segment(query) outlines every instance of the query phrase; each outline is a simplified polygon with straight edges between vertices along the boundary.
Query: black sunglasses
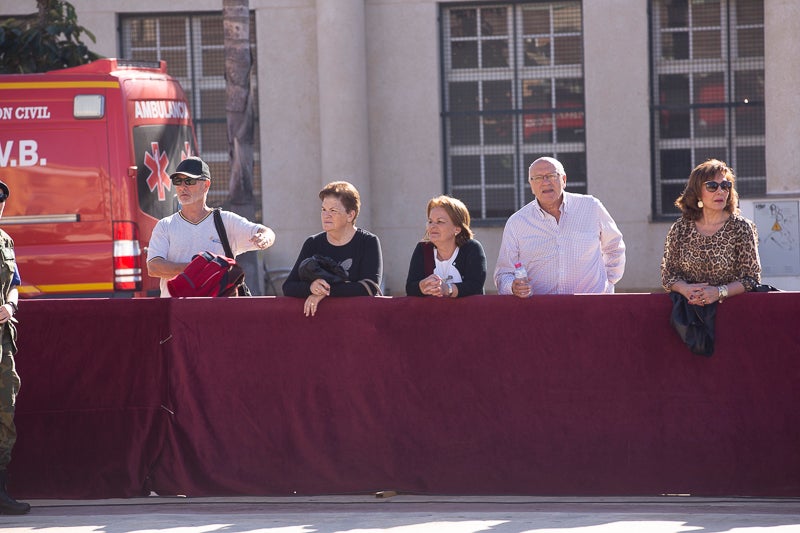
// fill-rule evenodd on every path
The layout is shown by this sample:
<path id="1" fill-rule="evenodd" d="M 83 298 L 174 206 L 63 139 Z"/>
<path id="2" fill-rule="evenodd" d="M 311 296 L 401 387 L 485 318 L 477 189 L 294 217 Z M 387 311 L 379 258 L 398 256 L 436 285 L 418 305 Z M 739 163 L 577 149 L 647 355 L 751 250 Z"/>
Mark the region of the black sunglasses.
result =
<path id="1" fill-rule="evenodd" d="M 729 191 L 732 189 L 733 183 L 727 180 L 724 180 L 720 182 L 712 181 L 705 181 L 704 185 L 707 191 L 712 193 L 717 191 L 720 186 L 725 191 Z"/>
<path id="2" fill-rule="evenodd" d="M 186 185 L 191 186 L 202 180 L 208 180 L 208 178 L 201 177 L 201 178 L 188 177 L 182 178 L 184 177 L 174 176 L 176 177 L 171 177 L 171 181 L 173 185 L 179 186 L 185 183 Z"/>

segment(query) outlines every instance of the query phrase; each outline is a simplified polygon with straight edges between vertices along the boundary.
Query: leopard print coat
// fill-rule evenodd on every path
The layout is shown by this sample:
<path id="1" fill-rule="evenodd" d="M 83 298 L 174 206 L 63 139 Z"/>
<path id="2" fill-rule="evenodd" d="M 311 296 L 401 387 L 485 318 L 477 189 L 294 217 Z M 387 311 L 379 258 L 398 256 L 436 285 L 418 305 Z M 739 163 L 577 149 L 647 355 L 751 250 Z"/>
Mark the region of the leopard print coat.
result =
<path id="1" fill-rule="evenodd" d="M 741 282 L 746 291 L 750 291 L 760 283 L 761 268 L 758 250 L 758 238 L 756 226 L 747 219 L 739 215 L 731 215 L 719 230 L 711 236 L 705 236 L 698 232 L 694 222 L 684 217 L 677 220 L 672 226 L 667 234 L 661 266 L 662 287 L 668 292 L 674 283 L 682 280 L 688 283 L 707 283 L 712 286 L 724 285 L 737 281 Z"/>

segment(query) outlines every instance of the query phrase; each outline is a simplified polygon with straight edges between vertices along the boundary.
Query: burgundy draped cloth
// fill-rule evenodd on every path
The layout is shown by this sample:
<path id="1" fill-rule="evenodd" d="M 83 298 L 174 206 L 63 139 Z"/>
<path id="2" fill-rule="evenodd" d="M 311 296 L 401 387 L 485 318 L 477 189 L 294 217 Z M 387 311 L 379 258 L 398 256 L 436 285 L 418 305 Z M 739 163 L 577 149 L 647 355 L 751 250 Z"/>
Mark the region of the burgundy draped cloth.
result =
<path id="1" fill-rule="evenodd" d="M 693 355 L 669 326 L 670 300 L 666 294 L 539 296 L 524 300 L 503 296 L 478 296 L 455 300 L 424 298 L 367 298 L 325 299 L 315 318 L 303 317 L 301 299 L 273 298 L 24 301 L 20 306 L 20 351 L 17 361 L 23 384 L 16 415 L 19 436 L 10 468 L 12 490 L 17 498 L 98 498 L 180 494 L 191 496 L 365 493 L 384 489 L 410 493 L 557 495 L 652 495 L 675 493 L 699 495 L 800 496 L 800 293 L 761 293 L 734 297 L 718 307 L 716 352 L 710 358 Z"/>

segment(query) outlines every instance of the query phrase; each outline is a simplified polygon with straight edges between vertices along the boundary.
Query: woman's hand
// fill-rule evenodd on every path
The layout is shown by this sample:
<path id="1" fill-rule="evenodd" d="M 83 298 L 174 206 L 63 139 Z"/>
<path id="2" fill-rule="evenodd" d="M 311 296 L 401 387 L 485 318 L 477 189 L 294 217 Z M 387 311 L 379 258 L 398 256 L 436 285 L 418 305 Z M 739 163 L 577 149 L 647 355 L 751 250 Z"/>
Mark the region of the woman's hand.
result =
<path id="1" fill-rule="evenodd" d="M 423 295 L 440 297 L 443 295 L 442 288 L 442 280 L 437 274 L 432 274 L 419 282 L 420 289 Z"/>
<path id="2" fill-rule="evenodd" d="M 310 287 L 310 291 L 312 295 L 323 296 L 330 296 L 330 284 L 326 281 L 320 278 L 318 278 L 311 283 Z"/>
<path id="3" fill-rule="evenodd" d="M 307 298 L 304 304 L 304 312 L 305 316 L 314 316 L 317 310 L 319 302 L 326 297 L 330 295 L 330 284 L 326 281 L 320 278 L 318 278 L 311 283 L 309 288 L 311 293 Z"/>
<path id="4" fill-rule="evenodd" d="M 308 296 L 304 304 L 304 313 L 306 317 L 315 316 L 319 303 L 327 295 L 319 295 L 313 294 Z"/>
<path id="5" fill-rule="evenodd" d="M 716 302 L 719 298 L 719 292 L 717 288 L 706 283 L 701 283 L 697 284 L 686 284 L 680 292 L 686 297 L 690 304 L 694 305 L 703 306 Z"/>

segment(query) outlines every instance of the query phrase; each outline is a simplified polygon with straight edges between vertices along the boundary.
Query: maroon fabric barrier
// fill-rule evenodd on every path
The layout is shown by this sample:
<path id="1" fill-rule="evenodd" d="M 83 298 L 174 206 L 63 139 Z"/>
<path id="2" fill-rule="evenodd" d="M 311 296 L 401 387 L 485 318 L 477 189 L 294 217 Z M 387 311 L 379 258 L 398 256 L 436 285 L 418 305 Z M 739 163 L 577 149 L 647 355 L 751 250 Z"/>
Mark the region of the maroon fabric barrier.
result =
<path id="1" fill-rule="evenodd" d="M 22 301 L 18 315 L 19 349 L 16 361 L 21 378 L 21 392 L 17 399 L 16 421 L 18 437 L 9 469 L 11 487 L 27 497 L 84 498 L 135 496 L 146 494 L 147 476 L 162 448 L 167 429 L 162 406 L 167 399 L 165 358 L 158 341 L 164 337 L 169 321 L 167 301 L 149 300 L 66 300 Z"/>
<path id="2" fill-rule="evenodd" d="M 125 496 L 145 493 L 200 495 L 276 495 L 366 492 L 387 489 L 420 493 L 567 495 L 649 495 L 672 493 L 708 495 L 800 496 L 800 329 L 796 325 L 800 293 L 746 294 L 723 303 L 717 315 L 718 348 L 711 359 L 691 354 L 667 323 L 672 303 L 665 294 L 545 296 L 524 300 L 493 295 L 460 300 L 357 298 L 324 301 L 314 319 L 302 316 L 302 300 L 289 298 L 54 301 L 23 302 L 19 367 L 24 381 L 17 414 L 20 435 L 11 470 L 15 496 L 66 498 Z M 78 331 L 84 337 L 68 344 L 62 340 Z"/>

